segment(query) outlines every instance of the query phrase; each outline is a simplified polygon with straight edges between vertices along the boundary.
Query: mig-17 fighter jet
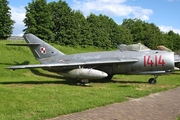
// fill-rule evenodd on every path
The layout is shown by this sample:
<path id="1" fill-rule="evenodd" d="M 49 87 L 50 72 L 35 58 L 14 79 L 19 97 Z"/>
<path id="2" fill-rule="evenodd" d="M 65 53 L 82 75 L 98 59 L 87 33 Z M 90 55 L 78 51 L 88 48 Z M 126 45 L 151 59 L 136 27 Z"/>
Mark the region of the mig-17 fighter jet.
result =
<path id="1" fill-rule="evenodd" d="M 98 79 L 111 79 L 114 75 L 119 74 L 150 74 L 155 76 L 147 81 L 151 84 L 156 83 L 156 78 L 161 74 L 165 74 L 170 72 L 174 70 L 174 53 L 165 51 L 155 50 L 151 50 L 147 47 L 141 44 L 124 45 L 120 45 L 118 50 L 113 51 L 95 52 L 76 54 L 66 55 L 62 52 L 53 47 L 39 38 L 32 34 L 25 34 L 24 37 L 27 44 L 10 44 L 8 45 L 24 46 L 28 46 L 32 52 L 34 56 L 41 64 L 9 66 L 8 69 L 16 70 L 17 69 L 23 69 L 40 68 L 63 75 L 64 77 L 68 77 L 73 78 L 79 80 L 84 84 L 89 83 L 89 80 Z"/>

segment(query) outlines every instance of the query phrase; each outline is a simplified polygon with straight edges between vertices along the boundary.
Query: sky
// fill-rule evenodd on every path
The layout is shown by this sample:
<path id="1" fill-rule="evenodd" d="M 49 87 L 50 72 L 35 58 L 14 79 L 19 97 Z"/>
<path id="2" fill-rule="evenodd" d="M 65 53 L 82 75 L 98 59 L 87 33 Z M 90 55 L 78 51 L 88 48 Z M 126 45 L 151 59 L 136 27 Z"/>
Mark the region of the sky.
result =
<path id="1" fill-rule="evenodd" d="M 75 10 L 79 10 L 85 15 L 83 16 L 87 16 L 91 13 L 98 15 L 100 14 L 108 16 L 114 20 L 117 24 L 121 24 L 123 21 L 123 19 L 132 19 L 137 18 L 149 23 L 153 23 L 160 28 L 161 31 L 166 32 L 172 30 L 176 33 L 180 34 L 180 13 L 179 15 L 180 7 L 180 0 L 63 0 L 66 1 L 71 8 Z M 9 2 L 9 7 L 11 8 L 11 12 L 12 18 L 15 22 L 12 36 L 21 36 L 23 35 L 23 31 L 22 31 L 25 27 L 23 21 L 25 17 L 25 11 L 24 7 L 29 5 L 27 4 L 32 2 L 32 0 L 8 0 Z M 47 0 L 47 3 L 54 1 L 60 1 L 58 0 Z"/>

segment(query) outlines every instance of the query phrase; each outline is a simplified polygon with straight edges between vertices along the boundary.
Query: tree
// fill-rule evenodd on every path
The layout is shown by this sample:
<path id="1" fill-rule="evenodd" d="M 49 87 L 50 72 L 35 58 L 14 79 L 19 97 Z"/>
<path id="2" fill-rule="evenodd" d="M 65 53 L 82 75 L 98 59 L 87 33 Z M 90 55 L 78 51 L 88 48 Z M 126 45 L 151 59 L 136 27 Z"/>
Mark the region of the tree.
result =
<path id="1" fill-rule="evenodd" d="M 174 39 L 174 44 L 173 42 L 174 50 L 178 51 L 176 50 L 180 50 L 180 35 L 177 33 L 176 32 Z"/>
<path id="2" fill-rule="evenodd" d="M 0 0 L 0 39 L 7 39 L 12 33 L 13 28 L 13 24 L 16 23 L 11 19 L 11 15 L 10 8 L 8 5 L 10 3 L 6 0 Z"/>
<path id="3" fill-rule="evenodd" d="M 104 49 L 108 49 L 115 48 L 117 44 L 130 44 L 139 42 L 147 46 L 152 49 L 156 49 L 157 45 L 164 45 L 174 50 L 180 49 L 180 35 L 170 32 L 167 34 L 162 33 L 156 25 L 152 23 L 148 23 L 139 19 L 124 19 L 122 24 L 118 25 L 113 19 L 101 14 L 98 16 L 92 13 L 85 18 L 81 11 L 76 11 L 71 9 L 66 2 L 67 1 L 60 0 L 57 2 L 51 2 L 47 5 L 46 0 L 32 0 L 32 3 L 28 3 L 28 7 L 25 7 L 26 11 L 26 17 L 24 21 L 26 28 L 24 29 L 25 33 L 32 33 L 36 35 L 42 39 L 47 40 L 51 42 L 57 43 L 61 45 L 80 46 L 84 47 L 89 46 L 93 46 L 100 47 Z"/>
<path id="4" fill-rule="evenodd" d="M 116 28 L 114 32 L 115 35 L 112 36 L 114 36 L 114 40 L 118 40 L 116 42 L 116 44 L 128 44 L 126 45 L 134 43 L 133 42 L 131 31 L 125 27 L 121 25 L 118 26 L 114 28 Z"/>
<path id="5" fill-rule="evenodd" d="M 89 24 L 82 13 L 79 11 L 73 11 L 72 14 L 72 22 L 71 26 L 72 24 L 71 28 L 72 32 L 71 30 L 72 34 L 71 33 L 72 37 L 72 42 L 73 40 L 75 44 L 78 45 L 83 46 L 81 47 L 92 46 L 93 44 L 93 42 L 91 38 L 92 34 L 91 33 Z"/>
<path id="6" fill-rule="evenodd" d="M 164 35 L 166 42 L 165 46 L 172 50 L 177 50 L 175 51 L 180 50 L 180 35 L 175 33 L 171 30 L 167 33 L 165 34 Z"/>
<path id="7" fill-rule="evenodd" d="M 163 39 L 163 37 L 162 33 L 158 27 L 154 24 L 152 23 L 148 23 L 144 22 L 143 25 L 143 34 L 144 38 L 142 38 L 142 43 L 149 47 L 149 48 L 153 49 L 157 49 L 157 46 L 162 45 L 166 44 L 165 43 Z"/>
<path id="8" fill-rule="evenodd" d="M 51 42 L 54 40 L 54 33 L 52 31 L 53 26 L 54 28 L 54 24 L 52 20 L 52 17 L 49 6 L 47 4 L 46 0 L 32 0 L 32 3 L 28 3 L 28 6 L 25 7 L 26 11 L 26 19 L 25 17 L 24 22 L 26 27 L 23 31 L 26 33 L 30 33 L 34 34 L 44 40 Z"/>
<path id="9" fill-rule="evenodd" d="M 71 9 L 65 1 L 60 0 L 57 2 L 51 2 L 47 5 L 50 7 L 50 11 L 52 15 L 53 20 L 55 27 L 54 25 L 51 29 L 54 34 L 55 32 L 55 41 L 53 42 L 58 43 L 62 45 L 66 45 L 71 44 L 70 38 L 71 40 L 71 38 L 69 34 L 71 27 L 70 28 L 71 24 L 71 20 L 72 21 L 71 17 L 72 15 L 71 11 L 72 11 Z"/>
<path id="10" fill-rule="evenodd" d="M 100 47 L 106 49 L 108 49 L 112 47 L 112 44 L 110 38 L 110 23 L 109 25 L 110 18 L 107 16 L 99 14 L 101 15 L 97 16 L 95 16 L 97 15 L 91 13 L 90 16 L 87 17 L 87 20 L 90 26 L 90 28 L 92 36 L 93 46 Z"/>
<path id="11" fill-rule="evenodd" d="M 130 30 L 133 38 L 133 42 L 136 43 L 140 42 L 141 44 L 143 37 L 144 39 L 143 32 L 143 21 L 142 21 L 139 19 L 124 19 L 122 25 L 123 26 Z"/>
<path id="12" fill-rule="evenodd" d="M 139 19 L 124 19 L 122 25 L 123 26 L 130 30 L 132 35 L 133 41 L 134 43 L 138 43 L 139 42 L 146 45 L 147 46 L 152 49 L 157 49 L 157 46 L 160 45 L 164 45 L 165 42 L 164 41 L 162 33 L 158 27 L 152 23 L 148 23 L 144 21 L 142 21 Z"/>

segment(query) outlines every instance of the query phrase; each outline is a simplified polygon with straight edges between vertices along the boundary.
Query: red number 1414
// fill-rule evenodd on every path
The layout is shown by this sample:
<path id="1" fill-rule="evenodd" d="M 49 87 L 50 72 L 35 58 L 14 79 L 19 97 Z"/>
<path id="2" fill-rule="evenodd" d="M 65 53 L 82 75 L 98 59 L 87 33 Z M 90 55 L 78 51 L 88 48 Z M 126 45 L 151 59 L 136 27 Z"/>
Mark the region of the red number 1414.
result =
<path id="1" fill-rule="evenodd" d="M 147 65 L 154 66 L 152 65 L 156 66 L 160 65 L 164 66 L 165 64 L 164 58 L 163 60 L 161 55 L 159 56 L 155 56 L 155 59 L 151 59 L 151 56 L 144 56 L 144 66 L 146 67 Z"/>

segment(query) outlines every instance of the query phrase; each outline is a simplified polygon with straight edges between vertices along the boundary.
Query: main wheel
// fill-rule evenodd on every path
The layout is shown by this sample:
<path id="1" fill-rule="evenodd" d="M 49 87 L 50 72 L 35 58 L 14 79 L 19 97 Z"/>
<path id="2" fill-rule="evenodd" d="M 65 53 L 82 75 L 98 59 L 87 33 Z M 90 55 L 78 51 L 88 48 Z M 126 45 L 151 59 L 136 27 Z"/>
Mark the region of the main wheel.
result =
<path id="1" fill-rule="evenodd" d="M 108 75 L 105 79 L 107 81 L 111 80 L 113 76 L 114 75 L 109 74 Z"/>
<path id="2" fill-rule="evenodd" d="M 149 84 L 156 84 L 156 82 L 157 82 L 155 78 L 150 78 L 148 81 Z"/>
<path id="3" fill-rule="evenodd" d="M 77 86 L 78 85 L 89 86 L 90 85 L 90 81 L 88 79 L 84 79 L 82 80 L 78 80 Z"/>

